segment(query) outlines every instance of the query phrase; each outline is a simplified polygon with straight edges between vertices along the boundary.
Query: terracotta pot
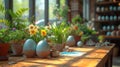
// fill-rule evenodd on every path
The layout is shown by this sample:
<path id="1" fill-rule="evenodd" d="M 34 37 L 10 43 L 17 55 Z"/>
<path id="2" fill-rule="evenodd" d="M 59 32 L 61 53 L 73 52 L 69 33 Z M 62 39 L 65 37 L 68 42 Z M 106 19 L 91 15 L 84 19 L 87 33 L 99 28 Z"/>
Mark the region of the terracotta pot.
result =
<path id="1" fill-rule="evenodd" d="M 8 57 L 9 45 L 8 43 L 2 44 L 0 42 L 0 52 L 1 50 L 0 55 L 0 61 L 3 61 L 8 60 Z"/>
<path id="2" fill-rule="evenodd" d="M 77 47 L 77 42 L 81 40 L 81 36 L 77 35 L 73 35 L 75 40 L 75 44 Z"/>
<path id="3" fill-rule="evenodd" d="M 22 53 L 24 41 L 18 41 L 20 42 L 12 43 L 11 48 L 14 56 L 15 55 L 22 55 L 24 53 Z"/>

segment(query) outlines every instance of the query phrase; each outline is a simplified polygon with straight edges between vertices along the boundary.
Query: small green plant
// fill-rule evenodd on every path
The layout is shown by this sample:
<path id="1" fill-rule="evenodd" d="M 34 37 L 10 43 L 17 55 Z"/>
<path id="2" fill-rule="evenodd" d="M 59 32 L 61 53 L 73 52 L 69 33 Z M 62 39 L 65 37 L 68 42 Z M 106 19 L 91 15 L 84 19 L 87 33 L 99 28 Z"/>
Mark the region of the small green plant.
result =
<path id="1" fill-rule="evenodd" d="M 66 41 L 67 38 L 69 34 L 69 26 L 64 22 L 63 22 L 59 25 L 55 25 L 57 24 L 51 25 L 50 33 L 51 35 L 51 40 L 55 43 L 59 43 L 60 44 Z"/>
<path id="2" fill-rule="evenodd" d="M 0 28 L 0 43 L 7 43 L 11 40 L 8 34 L 9 32 L 9 30 L 7 29 L 2 28 L 1 30 Z"/>
<path id="3" fill-rule="evenodd" d="M 103 42 L 105 38 L 104 37 L 103 35 L 99 35 L 98 38 L 99 42 Z"/>
<path id="4" fill-rule="evenodd" d="M 53 13 L 58 19 L 61 17 L 63 21 L 67 22 L 68 9 L 68 6 L 66 5 L 62 5 L 64 6 L 60 6 L 59 9 L 56 5 L 54 8 Z"/>
<path id="5" fill-rule="evenodd" d="M 76 16 L 72 18 L 72 24 L 78 24 L 76 23 L 82 24 L 82 20 L 83 21 L 81 16 L 80 15 L 76 15 Z"/>
<path id="6" fill-rule="evenodd" d="M 10 39 L 11 39 L 12 42 L 17 42 L 25 39 L 26 37 L 27 39 L 27 35 L 24 30 L 17 30 L 14 28 L 8 33 L 10 34 L 8 34 Z"/>
<path id="7" fill-rule="evenodd" d="M 82 32 L 83 30 L 84 35 L 86 35 L 88 36 L 98 33 L 94 30 L 90 29 L 84 24 L 79 24 L 79 27 Z"/>

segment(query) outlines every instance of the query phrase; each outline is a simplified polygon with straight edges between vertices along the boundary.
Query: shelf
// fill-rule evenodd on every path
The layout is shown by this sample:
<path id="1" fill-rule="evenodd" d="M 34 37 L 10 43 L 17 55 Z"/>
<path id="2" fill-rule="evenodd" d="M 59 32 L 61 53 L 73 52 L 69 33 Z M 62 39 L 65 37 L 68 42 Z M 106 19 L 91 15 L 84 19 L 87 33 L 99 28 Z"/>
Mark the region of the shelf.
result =
<path id="1" fill-rule="evenodd" d="M 117 15 L 115 14 L 120 15 L 120 11 L 108 11 L 98 12 L 96 11 L 97 14 L 102 15 L 100 14 L 105 15 Z"/>
<path id="2" fill-rule="evenodd" d="M 102 30 L 99 32 L 105 32 L 103 33 L 110 31 L 110 32 L 113 31 L 117 31 L 115 30 Z"/>
<path id="3" fill-rule="evenodd" d="M 107 24 L 112 23 L 114 24 L 119 23 L 120 23 L 120 20 L 116 20 L 112 21 L 108 20 L 109 21 L 104 20 L 106 21 L 99 20 L 95 20 L 94 22 L 101 23 L 109 23 Z M 115 22 L 116 22 L 117 23 L 115 23 Z"/>
<path id="4" fill-rule="evenodd" d="M 113 2 L 111 1 L 105 1 L 101 2 L 96 2 L 97 7 L 98 6 L 102 6 L 113 5 L 118 5 L 119 2 L 120 4 L 120 1 Z"/>
<path id="5" fill-rule="evenodd" d="M 120 36 L 103 36 L 107 39 L 120 39 Z"/>
<path id="6" fill-rule="evenodd" d="M 96 29 L 100 31 L 98 32 L 103 35 L 104 35 L 105 39 L 109 39 L 107 40 L 114 39 L 120 39 L 120 36 L 118 33 L 118 32 L 117 33 L 115 32 L 115 35 L 117 36 L 107 36 L 108 35 L 114 35 L 114 31 L 117 31 L 118 31 L 118 24 L 119 26 L 120 24 L 120 19 L 119 15 L 120 17 L 120 12 L 119 7 L 120 9 L 119 3 L 120 5 L 120 0 L 115 2 L 111 1 L 109 1 L 105 0 L 107 1 L 97 2 L 95 4 L 95 16 L 96 20 L 94 21 L 96 24 Z M 106 30 L 106 31 L 103 30 L 103 26 L 107 26 L 112 26 L 113 25 L 114 26 L 114 30 L 111 29 L 111 27 L 110 28 L 110 30 Z M 108 27 L 104 28 L 107 29 L 107 28 Z M 116 35 L 119 35 L 119 36 L 118 36 Z M 98 20 L 99 19 L 101 20 Z"/>

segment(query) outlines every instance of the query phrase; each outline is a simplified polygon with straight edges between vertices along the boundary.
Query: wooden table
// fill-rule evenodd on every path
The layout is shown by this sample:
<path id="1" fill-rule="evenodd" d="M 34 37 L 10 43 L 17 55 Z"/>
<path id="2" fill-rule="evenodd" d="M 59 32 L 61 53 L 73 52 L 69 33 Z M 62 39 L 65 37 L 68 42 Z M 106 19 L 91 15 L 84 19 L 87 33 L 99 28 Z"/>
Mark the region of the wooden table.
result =
<path id="1" fill-rule="evenodd" d="M 45 59 L 37 58 L 27 58 L 23 60 L 23 57 L 9 57 L 9 61 L 0 61 L 0 67 L 112 67 L 112 54 L 114 45 L 110 45 L 112 46 L 106 46 L 98 48 L 94 47 L 86 46 L 79 48 L 81 47 L 73 47 L 70 49 L 74 49 L 76 51 L 87 52 L 84 55 L 76 57 L 61 56 L 56 58 L 49 58 Z M 14 64 L 7 64 L 10 62 L 13 61 L 17 63 Z"/>

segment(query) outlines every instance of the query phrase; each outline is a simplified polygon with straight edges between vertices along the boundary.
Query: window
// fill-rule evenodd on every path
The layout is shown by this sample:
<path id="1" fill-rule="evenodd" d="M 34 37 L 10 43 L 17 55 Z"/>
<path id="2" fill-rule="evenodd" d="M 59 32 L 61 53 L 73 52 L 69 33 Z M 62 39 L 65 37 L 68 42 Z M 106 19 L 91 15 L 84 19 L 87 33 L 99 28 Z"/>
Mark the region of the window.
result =
<path id="1" fill-rule="evenodd" d="M 36 0 L 35 10 L 36 12 L 35 13 L 36 21 L 44 21 L 44 17 L 45 7 L 45 0 Z"/>
<path id="2" fill-rule="evenodd" d="M 29 0 L 13 0 L 13 11 L 15 11 L 15 13 L 18 9 L 23 8 L 29 8 Z M 27 11 L 26 11 L 23 17 L 24 18 L 28 18 L 29 14 L 29 10 Z"/>
<path id="3" fill-rule="evenodd" d="M 5 10 L 1 8 L 0 9 L 0 19 L 4 19 L 5 17 L 5 13 L 1 10 Z M 0 0 L 0 3 L 1 7 L 5 7 L 5 5 L 4 0 Z M 0 29 L 3 28 L 7 27 L 2 23 L 0 23 Z"/>
<path id="4" fill-rule="evenodd" d="M 56 0 L 49 0 L 49 19 L 55 18 L 55 17 L 53 13 L 54 9 L 56 6 Z"/>
<path id="5" fill-rule="evenodd" d="M 66 0 L 60 0 L 60 6 L 66 5 L 65 4 Z"/>
<path id="6" fill-rule="evenodd" d="M 3 11 L 2 13 L 0 8 L 0 18 L 0 19 L 5 18 L 5 13 Z M 4 0 L 0 0 L 0 4 L 4 7 L 5 7 L 4 2 Z"/>
<path id="7" fill-rule="evenodd" d="M 49 0 L 49 22 L 52 23 L 57 21 L 56 18 L 55 14 L 54 13 L 54 9 L 57 7 L 56 0 Z"/>

